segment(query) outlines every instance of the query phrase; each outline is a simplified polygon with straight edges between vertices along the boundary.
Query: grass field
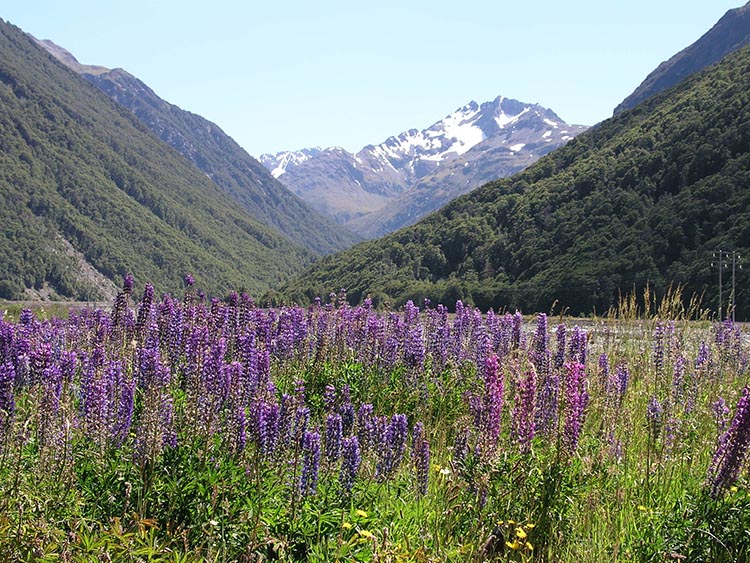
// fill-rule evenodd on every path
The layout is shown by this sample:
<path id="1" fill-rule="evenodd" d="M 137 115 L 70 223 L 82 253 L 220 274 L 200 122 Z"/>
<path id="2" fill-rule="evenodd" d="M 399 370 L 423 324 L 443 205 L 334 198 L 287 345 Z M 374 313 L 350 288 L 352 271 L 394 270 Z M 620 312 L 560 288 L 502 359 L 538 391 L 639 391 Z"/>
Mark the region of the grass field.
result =
<path id="1" fill-rule="evenodd" d="M 485 313 L 459 305 L 455 315 L 438 306 L 379 313 L 368 306 L 350 307 L 340 295 L 308 308 L 260 309 L 245 295 L 202 303 L 189 286 L 184 296 L 155 302 L 150 286 L 139 301 L 132 299 L 128 285 L 109 309 L 74 309 L 59 315 L 10 309 L 0 327 L 0 559 L 10 561 L 703 561 L 745 561 L 750 557 L 750 500 L 747 451 L 750 440 L 750 407 L 747 334 L 731 323 L 712 324 L 694 306 L 684 310 L 679 293 L 650 308 L 628 299 L 607 317 L 587 320 L 585 327 L 539 315 Z"/>

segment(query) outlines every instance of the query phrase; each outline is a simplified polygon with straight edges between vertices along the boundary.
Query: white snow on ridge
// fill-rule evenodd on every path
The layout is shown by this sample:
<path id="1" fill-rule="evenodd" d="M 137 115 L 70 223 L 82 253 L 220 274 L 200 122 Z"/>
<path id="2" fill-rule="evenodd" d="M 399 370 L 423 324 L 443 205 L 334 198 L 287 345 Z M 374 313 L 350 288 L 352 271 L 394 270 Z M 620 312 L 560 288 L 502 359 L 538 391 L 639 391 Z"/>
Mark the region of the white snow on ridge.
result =
<path id="1" fill-rule="evenodd" d="M 542 136 L 542 138 L 547 138 L 551 136 L 551 131 L 546 131 Z"/>
<path id="2" fill-rule="evenodd" d="M 521 150 L 527 144 L 523 143 L 519 143 L 509 146 L 509 149 L 514 152 L 517 152 Z"/>
<path id="3" fill-rule="evenodd" d="M 543 119 L 543 120 L 546 124 L 555 128 L 558 128 L 559 124 L 559 123 L 556 122 L 546 118 Z"/>

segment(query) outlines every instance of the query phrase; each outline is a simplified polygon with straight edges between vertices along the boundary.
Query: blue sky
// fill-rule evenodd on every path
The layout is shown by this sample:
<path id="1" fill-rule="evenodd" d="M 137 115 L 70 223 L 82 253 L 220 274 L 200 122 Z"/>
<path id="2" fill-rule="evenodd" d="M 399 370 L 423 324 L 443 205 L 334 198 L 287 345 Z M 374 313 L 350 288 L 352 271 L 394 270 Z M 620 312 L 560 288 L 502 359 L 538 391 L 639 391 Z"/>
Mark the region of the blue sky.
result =
<path id="1" fill-rule="evenodd" d="M 424 128 L 471 100 L 486 101 L 501 95 L 549 107 L 567 122 L 590 125 L 610 116 L 613 108 L 658 64 L 700 37 L 729 9 L 741 6 L 744 0 L 630 0 L 626 2 L 583 0 L 522 2 L 484 1 L 318 1 L 234 2 L 225 0 L 166 2 L 131 0 L 124 2 L 68 0 L 13 1 L 0 9 L 0 16 L 40 39 L 50 39 L 71 51 L 82 63 L 124 68 L 147 83 L 161 98 L 216 122 L 251 154 L 315 146 L 341 146 L 352 152 L 410 128 Z"/>

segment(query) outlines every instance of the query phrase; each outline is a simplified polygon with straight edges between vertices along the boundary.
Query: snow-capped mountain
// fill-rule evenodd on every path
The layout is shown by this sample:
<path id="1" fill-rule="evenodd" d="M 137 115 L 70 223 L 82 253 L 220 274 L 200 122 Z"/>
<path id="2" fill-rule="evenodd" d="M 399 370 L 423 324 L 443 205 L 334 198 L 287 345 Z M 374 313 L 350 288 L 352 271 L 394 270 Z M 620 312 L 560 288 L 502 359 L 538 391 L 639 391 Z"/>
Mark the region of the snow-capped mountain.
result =
<path id="1" fill-rule="evenodd" d="M 280 180 L 309 203 L 365 236 L 376 236 L 410 223 L 455 197 L 469 191 L 483 182 L 515 173 L 583 131 L 585 127 L 568 125 L 551 110 L 500 96 L 492 101 L 479 104 L 472 101 L 424 130 L 411 129 L 376 145 L 368 145 L 354 155 L 340 148 L 312 149 L 261 156 L 260 161 Z M 402 221 L 391 216 L 383 225 L 382 213 L 393 214 L 396 201 Z M 412 210 L 409 195 L 414 189 L 421 204 Z"/>

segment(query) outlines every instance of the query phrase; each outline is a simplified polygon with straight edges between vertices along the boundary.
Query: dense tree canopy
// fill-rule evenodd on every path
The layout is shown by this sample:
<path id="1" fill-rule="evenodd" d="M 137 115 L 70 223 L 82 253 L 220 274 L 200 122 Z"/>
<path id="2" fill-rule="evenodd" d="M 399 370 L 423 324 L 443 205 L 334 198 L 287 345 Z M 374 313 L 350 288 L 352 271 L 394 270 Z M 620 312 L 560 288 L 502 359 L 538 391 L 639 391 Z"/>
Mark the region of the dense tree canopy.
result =
<path id="1" fill-rule="evenodd" d="M 670 284 L 685 285 L 685 295 L 705 293 L 703 304 L 715 310 L 718 304 L 717 271 L 710 268 L 712 250 L 746 250 L 750 236 L 750 51 L 744 48 L 706 71 L 627 112 L 601 123 L 514 177 L 490 183 L 453 202 L 416 225 L 320 261 L 281 293 L 284 299 L 304 301 L 344 286 L 353 302 L 370 296 L 377 302 L 387 300 L 394 304 L 426 298 L 447 303 L 460 299 L 485 307 L 547 311 L 556 303 L 574 313 L 603 312 L 617 302 L 618 294 L 648 285 L 661 292 Z M 750 315 L 750 284 L 744 275 L 737 276 L 737 308 L 742 319 Z M 724 288 L 724 307 L 729 292 Z"/>

